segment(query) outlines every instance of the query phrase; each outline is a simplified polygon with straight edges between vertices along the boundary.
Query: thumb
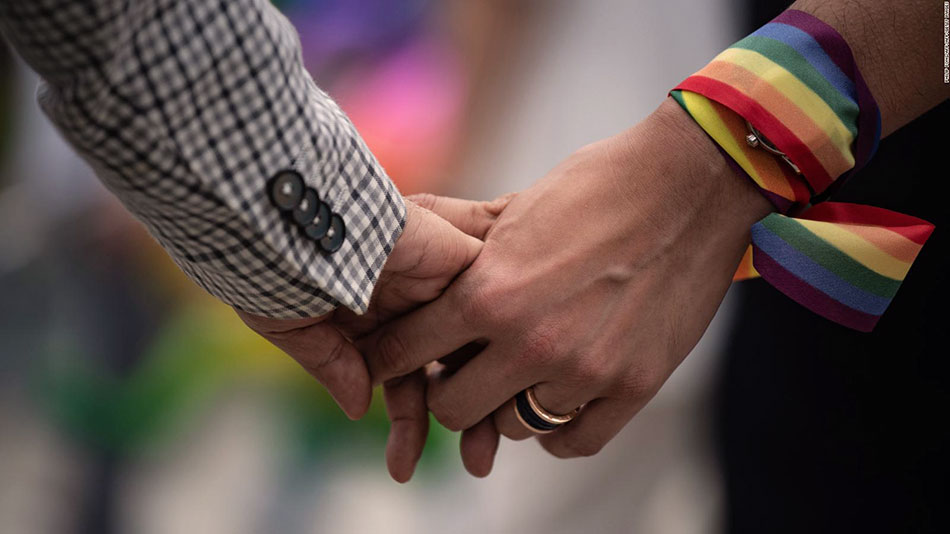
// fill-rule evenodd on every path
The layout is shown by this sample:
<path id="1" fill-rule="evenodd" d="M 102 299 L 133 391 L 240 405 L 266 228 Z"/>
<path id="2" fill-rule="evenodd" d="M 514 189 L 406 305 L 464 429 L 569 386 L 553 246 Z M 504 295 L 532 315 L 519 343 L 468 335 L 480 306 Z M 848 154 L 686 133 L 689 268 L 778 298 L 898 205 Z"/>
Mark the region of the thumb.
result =
<path id="1" fill-rule="evenodd" d="M 475 201 L 441 196 L 425 193 L 406 197 L 419 206 L 428 209 L 441 217 L 466 234 L 483 240 L 495 221 L 510 201 L 518 193 L 510 193 L 502 196 L 492 201 Z"/>
<path id="2" fill-rule="evenodd" d="M 471 264 L 480 252 L 483 244 L 481 240 L 461 230 L 434 212 L 416 204 L 407 197 L 406 206 L 406 222 L 404 230 L 388 259 L 384 271 L 410 273 L 414 278 L 440 280 L 442 284 L 446 283 Z M 429 297 L 434 299 L 438 294 Z"/>
<path id="3" fill-rule="evenodd" d="M 253 330 L 289 355 L 324 386 L 350 419 L 359 419 L 366 413 L 371 403 L 372 386 L 365 360 L 353 345 L 332 325 L 325 322 L 326 316 L 302 319 L 276 319 L 257 316 L 236 309 L 239 317 Z"/>

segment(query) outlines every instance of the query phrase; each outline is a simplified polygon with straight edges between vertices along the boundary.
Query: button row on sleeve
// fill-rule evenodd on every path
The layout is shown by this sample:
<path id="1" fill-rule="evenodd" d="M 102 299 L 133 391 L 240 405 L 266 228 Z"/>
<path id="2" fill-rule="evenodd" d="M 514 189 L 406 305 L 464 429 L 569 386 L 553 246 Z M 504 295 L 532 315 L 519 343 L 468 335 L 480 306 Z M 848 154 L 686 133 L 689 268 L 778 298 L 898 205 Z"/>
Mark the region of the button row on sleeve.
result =
<path id="1" fill-rule="evenodd" d="M 333 253 L 340 249 L 345 239 L 346 233 L 345 225 L 341 216 L 333 212 L 327 204 L 321 201 L 318 194 L 314 189 L 306 187 L 300 174 L 292 170 L 282 170 L 272 177 L 268 186 L 268 191 L 271 202 L 285 215 L 289 215 L 294 222 L 309 239 L 317 242 L 321 249 L 328 253 Z"/>

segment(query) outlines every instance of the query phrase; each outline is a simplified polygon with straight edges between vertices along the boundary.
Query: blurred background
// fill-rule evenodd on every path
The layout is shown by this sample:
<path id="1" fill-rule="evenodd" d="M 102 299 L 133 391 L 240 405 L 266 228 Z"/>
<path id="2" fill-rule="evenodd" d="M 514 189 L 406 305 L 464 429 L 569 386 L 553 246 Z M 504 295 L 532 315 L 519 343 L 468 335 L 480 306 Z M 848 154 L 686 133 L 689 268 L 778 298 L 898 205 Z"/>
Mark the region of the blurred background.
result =
<path id="1" fill-rule="evenodd" d="M 348 422 L 321 388 L 293 362 L 246 329 L 231 310 L 194 287 L 61 140 L 35 105 L 36 77 L 4 48 L 0 52 L 0 531 L 14 533 L 349 533 L 720 532 L 722 488 L 711 445 L 710 384 L 730 321 L 729 298 L 704 339 L 651 404 L 598 457 L 558 462 L 533 442 L 502 442 L 492 476 L 482 481 L 467 476 L 458 457 L 458 437 L 435 424 L 415 479 L 401 486 L 389 479 L 382 456 L 388 427 L 379 397 L 364 421 Z M 276 3 L 298 28 L 307 65 L 319 85 L 336 98 L 404 193 L 429 192 L 482 199 L 525 188 L 577 148 L 635 124 L 659 104 L 668 90 L 741 35 L 740 8 L 729 0 L 597 1 L 537 0 L 287 0 Z"/>

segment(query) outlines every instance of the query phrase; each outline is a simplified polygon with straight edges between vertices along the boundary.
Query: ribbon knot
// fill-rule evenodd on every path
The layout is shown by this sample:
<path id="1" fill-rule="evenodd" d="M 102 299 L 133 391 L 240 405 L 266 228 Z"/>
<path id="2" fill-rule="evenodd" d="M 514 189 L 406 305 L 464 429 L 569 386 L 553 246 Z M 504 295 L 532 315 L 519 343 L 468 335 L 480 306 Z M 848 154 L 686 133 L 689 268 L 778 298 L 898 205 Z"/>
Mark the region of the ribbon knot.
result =
<path id="1" fill-rule="evenodd" d="M 798 10 L 789 10 L 717 56 L 712 62 L 677 86 L 670 94 L 717 144 L 733 165 L 746 175 L 778 210 L 752 226 L 751 243 L 737 270 L 734 280 L 759 276 L 802 305 L 831 320 L 860 331 L 871 331 L 890 303 L 934 227 L 926 221 L 880 208 L 845 203 L 823 202 L 868 162 L 878 146 L 881 130 L 879 109 L 858 69 L 848 45 L 839 33 L 818 19 Z M 783 160 L 746 142 L 750 123 L 801 171 L 800 176 Z"/>

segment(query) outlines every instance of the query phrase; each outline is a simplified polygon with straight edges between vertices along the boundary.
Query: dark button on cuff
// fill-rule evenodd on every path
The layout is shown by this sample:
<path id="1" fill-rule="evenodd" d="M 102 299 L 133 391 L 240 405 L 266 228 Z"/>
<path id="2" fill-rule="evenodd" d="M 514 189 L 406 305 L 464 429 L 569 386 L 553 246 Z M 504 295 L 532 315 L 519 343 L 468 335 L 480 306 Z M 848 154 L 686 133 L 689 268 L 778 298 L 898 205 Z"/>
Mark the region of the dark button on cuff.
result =
<path id="1" fill-rule="evenodd" d="M 333 253 L 340 249 L 345 239 L 346 230 L 344 222 L 341 216 L 333 213 L 330 228 L 327 234 L 319 242 L 319 246 L 326 252 Z"/>
<path id="2" fill-rule="evenodd" d="M 302 198 L 292 214 L 293 220 L 301 227 L 308 225 L 313 221 L 318 211 L 321 202 L 316 192 L 312 188 L 307 188 L 304 193 Z"/>
<path id="3" fill-rule="evenodd" d="M 300 174 L 295 171 L 289 170 L 278 172 L 270 181 L 268 191 L 271 201 L 276 207 L 282 211 L 288 211 L 293 210 L 298 207 L 304 195 L 304 182 Z"/>
<path id="4" fill-rule="evenodd" d="M 331 226 L 331 212 L 328 205 L 324 202 L 320 202 L 315 218 L 313 218 L 311 223 L 304 227 L 304 232 L 311 240 L 318 241 L 326 236 Z"/>

